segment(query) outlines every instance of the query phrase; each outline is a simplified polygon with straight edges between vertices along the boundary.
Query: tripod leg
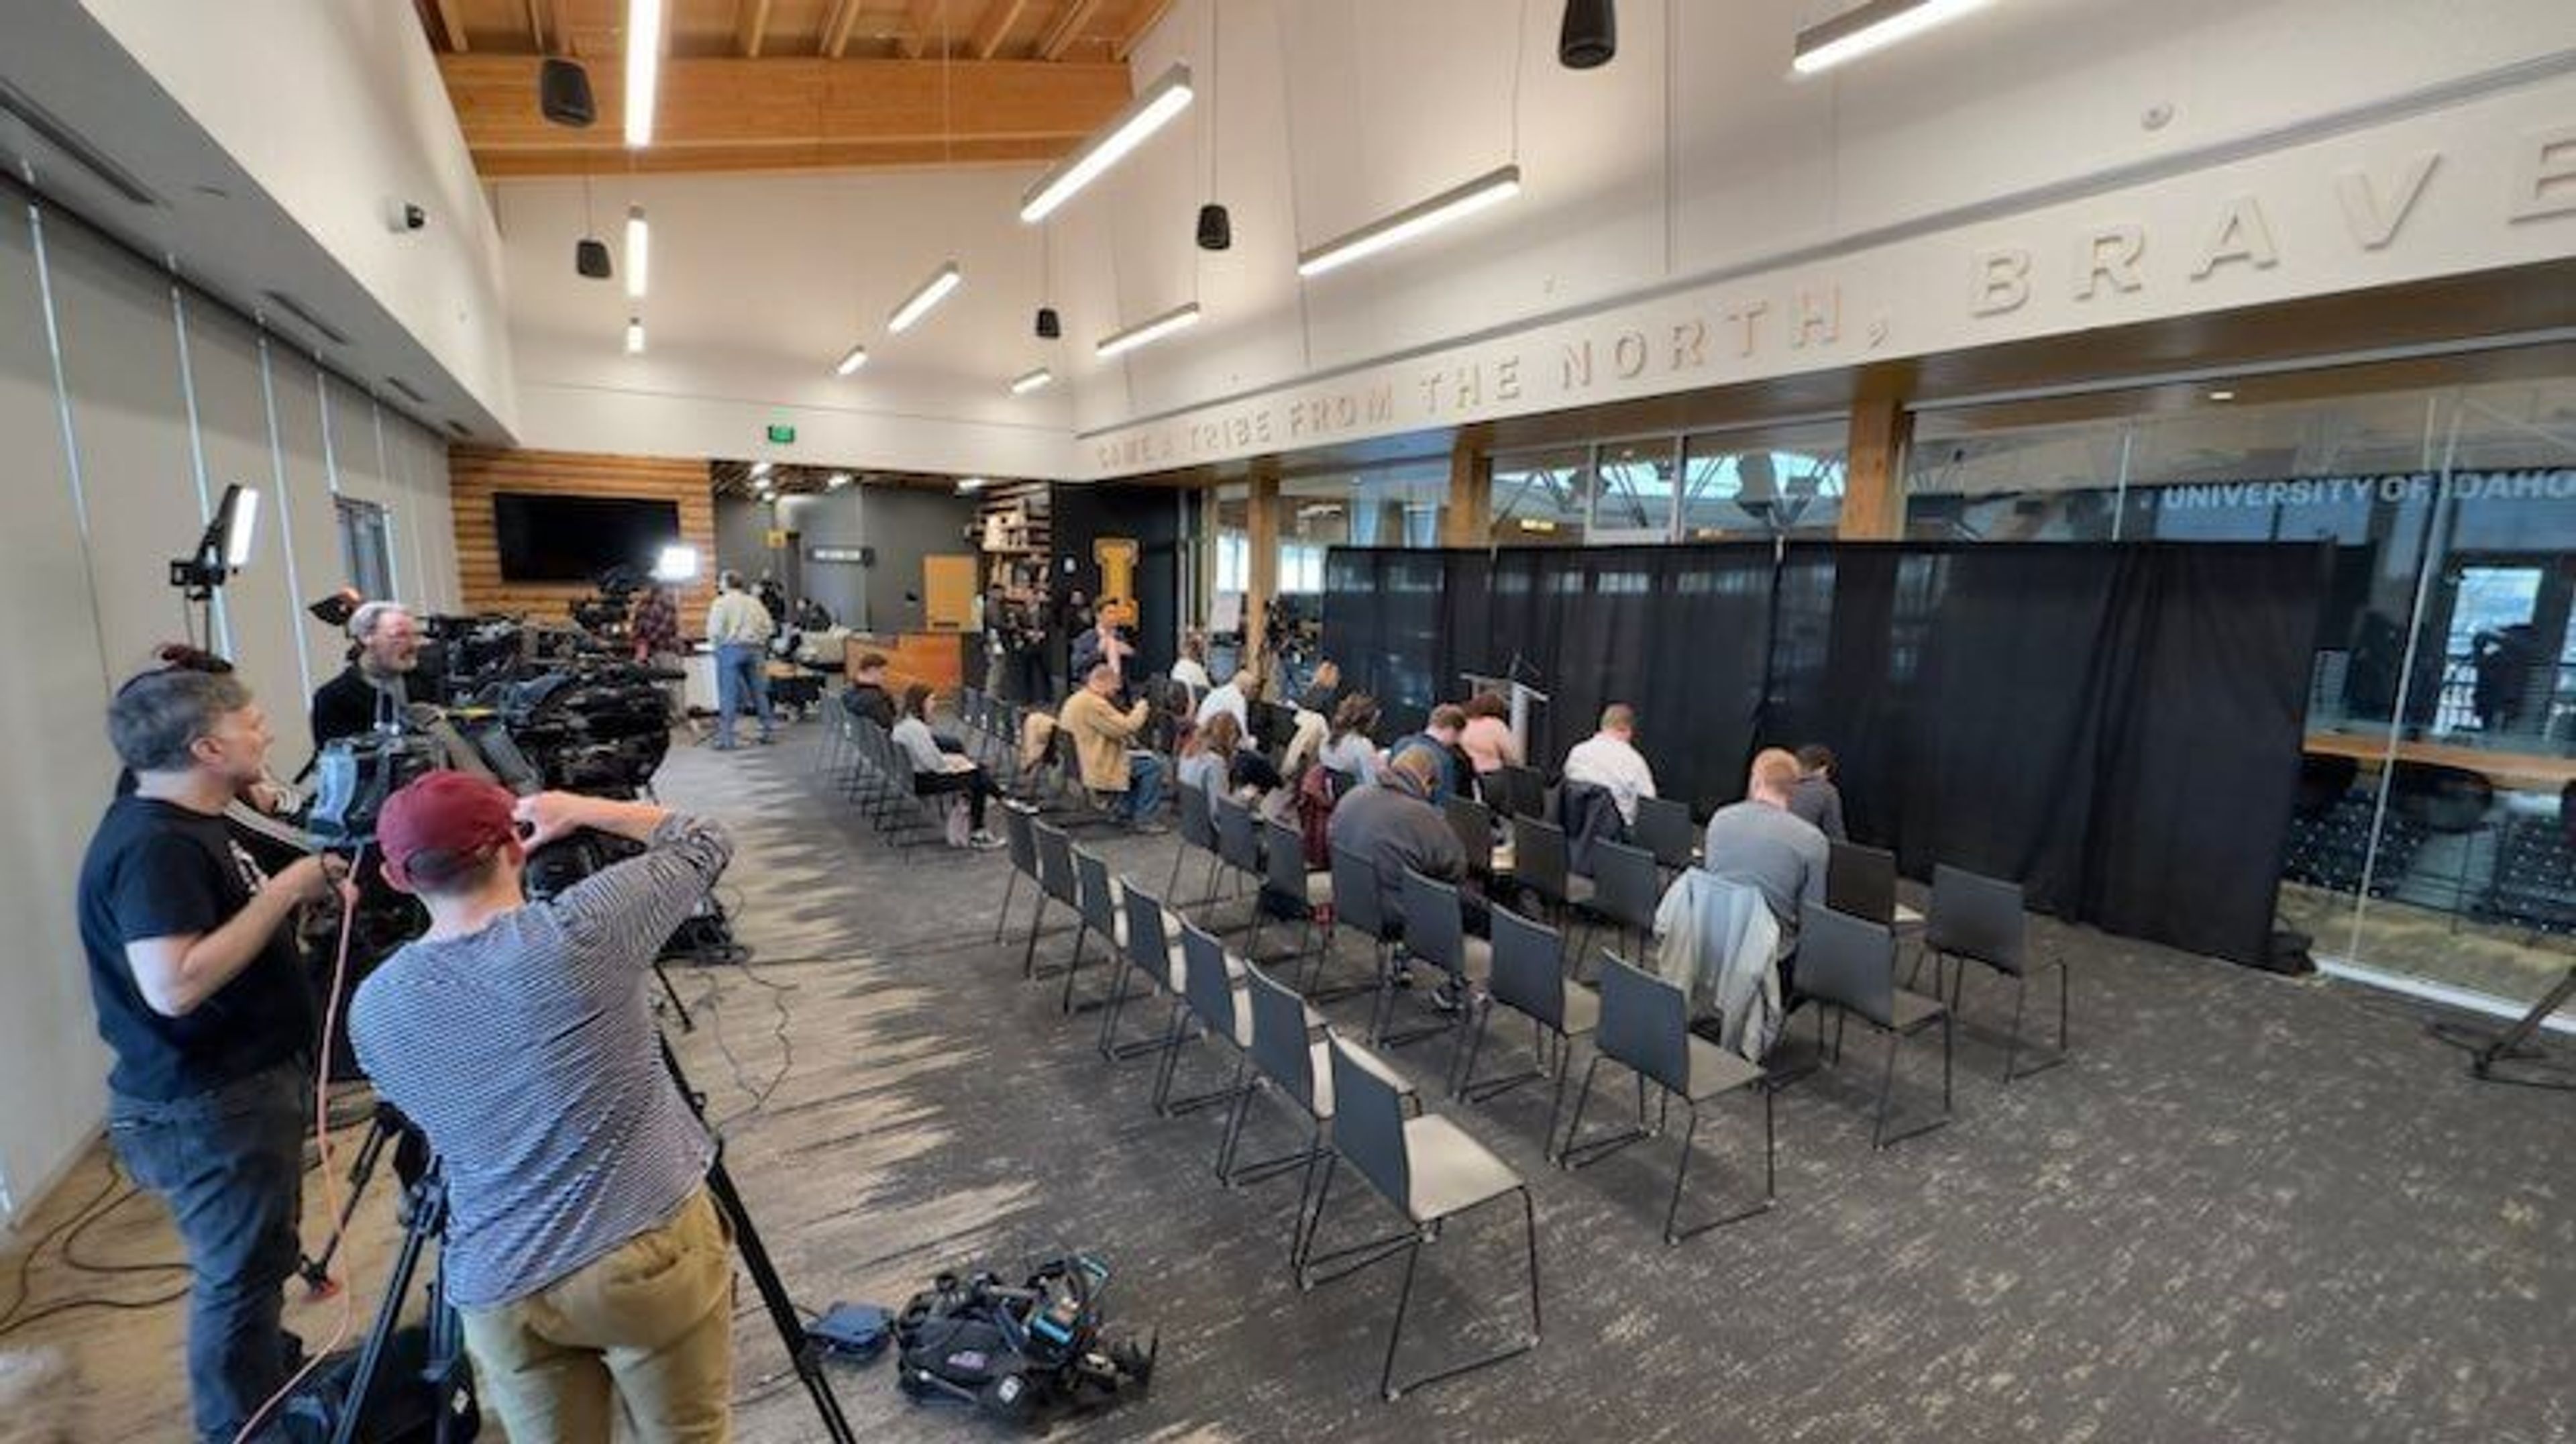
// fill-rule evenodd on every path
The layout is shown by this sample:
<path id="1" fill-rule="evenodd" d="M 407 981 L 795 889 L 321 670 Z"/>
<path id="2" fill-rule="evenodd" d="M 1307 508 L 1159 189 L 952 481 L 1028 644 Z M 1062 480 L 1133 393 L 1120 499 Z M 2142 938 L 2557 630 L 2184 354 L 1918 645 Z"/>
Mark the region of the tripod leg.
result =
<path id="1" fill-rule="evenodd" d="M 714 1199 L 732 1225 L 735 1243 L 795 1370 L 812 1399 L 824 1425 L 826 1436 L 835 1444 L 855 1444 L 855 1437 L 843 1414 L 802 1321 L 720 1157 L 710 1168 L 707 1181 Z"/>
<path id="2" fill-rule="evenodd" d="M 328 1272 L 382 1153 L 393 1133 L 380 1112 L 371 1119 L 369 1131 L 352 1163 L 348 1176 L 350 1189 L 321 1254 L 299 1260 L 297 1272 L 316 1296 L 327 1296 L 334 1286 Z"/>
<path id="3" fill-rule="evenodd" d="M 355 1444 L 387 1350 L 398 1325 L 427 1241 L 444 1227 L 443 1185 L 434 1170 L 415 1186 L 412 1219 L 340 1408 L 330 1444 Z"/>

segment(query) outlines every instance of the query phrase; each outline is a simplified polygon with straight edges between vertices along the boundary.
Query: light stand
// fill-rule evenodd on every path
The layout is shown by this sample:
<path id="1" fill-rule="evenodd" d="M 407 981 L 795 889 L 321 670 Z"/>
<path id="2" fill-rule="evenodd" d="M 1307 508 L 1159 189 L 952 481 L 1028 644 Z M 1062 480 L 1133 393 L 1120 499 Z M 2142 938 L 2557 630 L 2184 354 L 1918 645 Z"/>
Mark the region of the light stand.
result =
<path id="1" fill-rule="evenodd" d="M 257 489 L 230 483 L 191 555 L 170 561 L 169 583 L 183 593 L 183 615 L 190 605 L 198 609 L 186 619 L 189 645 L 211 649 L 213 638 L 213 599 L 217 588 L 248 562 L 255 539 L 259 497 Z"/>

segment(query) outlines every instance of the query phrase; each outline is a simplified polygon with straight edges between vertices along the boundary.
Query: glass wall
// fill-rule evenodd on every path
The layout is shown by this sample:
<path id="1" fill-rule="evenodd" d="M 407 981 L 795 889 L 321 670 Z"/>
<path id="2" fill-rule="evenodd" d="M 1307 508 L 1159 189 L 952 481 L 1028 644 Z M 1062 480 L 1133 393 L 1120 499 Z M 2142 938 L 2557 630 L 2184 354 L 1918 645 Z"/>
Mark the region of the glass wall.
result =
<path id="1" fill-rule="evenodd" d="M 1497 454 L 1492 460 L 1492 545 L 1652 543 L 1833 535 L 1839 526 L 1847 443 L 1847 423 L 1835 421 L 1610 441 L 1589 446 Z"/>
<path id="2" fill-rule="evenodd" d="M 2311 682 L 2300 796 L 2284 864 L 2283 918 L 2312 937 L 2320 959 L 2526 1004 L 2567 968 L 2576 927 L 2576 481 L 2576 377 L 2270 402 L 2219 391 L 2079 399 L 2062 407 L 2093 414 L 2038 417 L 1997 408 L 1919 414 L 1907 468 L 1909 535 L 1970 540 L 2319 540 L 2333 549 L 2333 576 Z"/>

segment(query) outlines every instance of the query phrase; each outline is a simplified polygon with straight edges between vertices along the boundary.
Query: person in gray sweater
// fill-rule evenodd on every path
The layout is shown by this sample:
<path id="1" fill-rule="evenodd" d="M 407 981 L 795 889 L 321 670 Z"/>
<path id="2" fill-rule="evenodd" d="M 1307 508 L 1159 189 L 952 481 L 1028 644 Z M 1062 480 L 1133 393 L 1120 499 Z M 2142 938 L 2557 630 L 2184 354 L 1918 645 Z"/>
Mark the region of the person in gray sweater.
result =
<path id="1" fill-rule="evenodd" d="M 1819 829 L 1830 841 L 1849 841 L 1843 815 L 1842 800 L 1836 779 L 1836 758 L 1831 749 L 1821 744 L 1810 743 L 1798 749 L 1794 757 L 1800 774 L 1788 799 L 1789 811 Z"/>
<path id="2" fill-rule="evenodd" d="M 1790 810 L 1800 771 L 1796 757 L 1786 751 L 1768 748 L 1757 755 L 1750 770 L 1747 799 L 1716 810 L 1706 826 L 1701 867 L 1716 876 L 1757 888 L 1782 929 L 1782 952 L 1792 947 L 1802 904 L 1825 905 L 1829 844 L 1823 831 Z"/>

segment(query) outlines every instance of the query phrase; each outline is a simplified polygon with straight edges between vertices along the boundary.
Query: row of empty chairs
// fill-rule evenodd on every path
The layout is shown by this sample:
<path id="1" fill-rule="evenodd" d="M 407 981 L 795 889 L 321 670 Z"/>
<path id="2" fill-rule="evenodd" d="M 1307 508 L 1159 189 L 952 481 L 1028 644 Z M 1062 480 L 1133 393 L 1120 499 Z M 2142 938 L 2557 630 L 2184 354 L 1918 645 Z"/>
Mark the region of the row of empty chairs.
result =
<path id="1" fill-rule="evenodd" d="M 823 708 L 827 730 L 824 742 L 815 752 L 814 769 L 860 809 L 862 817 L 903 857 L 917 844 L 938 839 L 943 824 L 931 800 L 918 793 L 911 758 L 880 724 L 838 705 Z"/>

